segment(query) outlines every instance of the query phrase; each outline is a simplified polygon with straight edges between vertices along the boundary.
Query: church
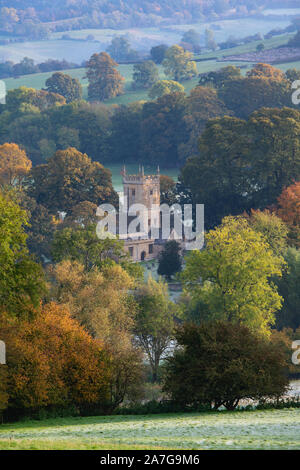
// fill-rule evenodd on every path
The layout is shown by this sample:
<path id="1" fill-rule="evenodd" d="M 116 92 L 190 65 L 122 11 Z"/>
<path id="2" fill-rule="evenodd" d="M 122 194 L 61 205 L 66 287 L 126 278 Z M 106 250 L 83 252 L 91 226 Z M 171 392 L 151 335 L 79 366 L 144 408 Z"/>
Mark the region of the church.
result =
<path id="1" fill-rule="evenodd" d="M 155 226 L 158 230 L 160 227 L 160 172 L 158 167 L 156 175 L 145 175 L 143 166 L 140 166 L 138 174 L 132 175 L 128 175 L 125 166 L 122 172 L 123 188 L 123 198 L 126 203 L 128 211 L 128 231 L 125 236 L 119 233 L 119 238 L 124 240 L 124 248 L 129 254 L 133 261 L 144 261 L 156 259 L 162 249 L 165 242 L 159 238 L 150 238 L 150 225 Z M 134 232 L 130 233 L 130 222 L 137 217 L 130 214 L 130 208 L 137 204 L 141 204 L 146 210 L 141 209 L 141 212 L 137 214 L 142 221 L 142 227 L 138 227 Z M 145 226 L 147 230 L 140 230 Z"/>

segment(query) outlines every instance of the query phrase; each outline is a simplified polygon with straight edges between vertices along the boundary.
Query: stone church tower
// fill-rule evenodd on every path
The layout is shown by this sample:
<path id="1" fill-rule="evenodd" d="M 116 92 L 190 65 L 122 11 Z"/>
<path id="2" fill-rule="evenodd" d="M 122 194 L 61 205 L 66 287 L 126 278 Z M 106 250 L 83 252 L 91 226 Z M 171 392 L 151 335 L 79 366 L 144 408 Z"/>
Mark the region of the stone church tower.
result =
<path id="1" fill-rule="evenodd" d="M 146 232 L 136 233 L 134 236 L 129 233 L 128 238 L 125 242 L 125 248 L 133 259 L 137 261 L 152 259 L 156 258 L 160 250 L 155 244 L 155 240 L 147 239 L 151 225 L 157 228 L 160 228 L 160 213 L 159 209 L 160 203 L 160 173 L 158 168 L 156 175 L 145 175 L 143 166 L 139 168 L 139 173 L 135 175 L 128 175 L 125 166 L 122 172 L 123 180 L 123 187 L 124 199 L 127 203 L 127 209 L 136 204 L 141 204 L 146 210 L 140 210 L 138 215 L 143 219 L 142 227 L 146 227 Z"/>

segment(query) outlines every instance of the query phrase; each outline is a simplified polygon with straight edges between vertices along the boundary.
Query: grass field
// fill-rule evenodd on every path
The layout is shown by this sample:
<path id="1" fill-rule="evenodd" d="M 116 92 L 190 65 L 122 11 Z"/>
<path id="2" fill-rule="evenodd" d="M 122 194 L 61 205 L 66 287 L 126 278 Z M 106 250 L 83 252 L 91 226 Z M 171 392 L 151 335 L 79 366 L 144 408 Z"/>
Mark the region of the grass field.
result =
<path id="1" fill-rule="evenodd" d="M 0 426 L 0 449 L 131 449 L 300 449 L 300 409 L 295 409 L 261 411 L 202 413 L 138 416 L 119 416 L 59 419 L 51 420 L 25 422 Z"/>
<path id="2" fill-rule="evenodd" d="M 244 74 L 252 64 L 238 61 L 233 61 L 224 63 L 220 61 L 223 56 L 239 54 L 247 52 L 255 51 L 259 41 L 240 46 L 224 51 L 218 51 L 214 53 L 210 53 L 195 57 L 196 59 L 201 58 L 201 62 L 197 62 L 197 68 L 199 73 L 205 73 L 211 71 L 217 70 L 224 66 L 230 65 L 243 66 Z M 132 90 L 132 83 L 133 65 L 119 65 L 119 71 L 125 79 L 125 94 L 107 101 L 106 104 L 126 104 L 141 100 L 149 100 L 147 91 Z M 5 79 L 7 90 L 14 89 L 23 86 L 39 89 L 44 88 L 46 80 L 51 76 L 53 72 L 45 73 L 26 75 L 16 78 Z M 83 87 L 83 98 L 87 99 L 87 80 L 84 78 L 86 73 L 84 67 L 79 69 L 65 70 L 64 72 L 70 75 L 74 78 L 78 78 Z M 264 41 L 266 49 L 286 44 L 292 35 L 287 34 Z M 280 64 L 275 66 L 285 71 L 293 67 L 300 69 L 300 61 L 287 64 Z M 184 86 L 187 93 L 199 83 L 197 77 L 192 80 L 184 82 Z M 159 70 L 161 79 L 166 78 L 160 65 Z M 76 43 L 73 42 L 73 47 L 76 47 Z"/>

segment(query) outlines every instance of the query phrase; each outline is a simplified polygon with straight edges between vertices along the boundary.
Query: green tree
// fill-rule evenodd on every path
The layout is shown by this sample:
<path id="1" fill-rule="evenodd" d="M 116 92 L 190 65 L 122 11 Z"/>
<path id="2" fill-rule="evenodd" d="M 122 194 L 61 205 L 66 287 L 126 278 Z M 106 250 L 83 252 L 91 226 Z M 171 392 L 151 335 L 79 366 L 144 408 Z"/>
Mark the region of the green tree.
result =
<path id="1" fill-rule="evenodd" d="M 169 299 L 167 285 L 161 281 L 157 282 L 150 277 L 146 283 L 139 286 L 134 292 L 134 296 L 137 306 L 137 312 L 135 322 L 134 333 L 139 346 L 143 349 L 149 361 L 151 368 L 154 382 L 158 380 L 159 365 L 163 355 L 167 352 L 174 335 L 176 307 Z"/>
<path id="2" fill-rule="evenodd" d="M 155 99 L 163 96 L 164 95 L 174 93 L 178 93 L 176 92 L 183 93 L 184 91 L 184 86 L 179 83 L 175 81 L 171 80 L 158 80 L 152 87 L 149 92 L 148 94 L 151 99 Z"/>
<path id="3" fill-rule="evenodd" d="M 40 299 L 44 289 L 43 275 L 40 266 L 33 261 L 29 254 L 26 243 L 27 237 L 25 229 L 28 225 L 28 217 L 26 213 L 8 194 L 0 193 L 0 301 L 1 311 L 5 311 L 12 315 L 19 316 L 30 314 L 33 310 L 39 306 Z"/>
<path id="4" fill-rule="evenodd" d="M 217 49 L 217 45 L 215 39 L 213 30 L 207 29 L 205 31 L 205 47 L 210 50 L 214 51 Z"/>
<path id="5" fill-rule="evenodd" d="M 282 256 L 276 256 L 261 234 L 252 229 L 244 218 L 226 217 L 221 225 L 206 235 L 206 248 L 202 251 L 194 251 L 187 257 L 186 266 L 182 274 L 182 278 L 191 297 L 191 308 L 198 321 L 204 321 L 217 319 L 229 321 L 236 324 L 242 323 L 252 330 L 268 336 L 270 326 L 274 324 L 276 311 L 280 310 L 282 303 L 282 299 L 273 283 L 268 280 L 273 276 L 281 276 L 284 263 Z"/>
<path id="6" fill-rule="evenodd" d="M 140 63 L 134 64 L 133 71 L 133 88 L 138 89 L 146 89 L 151 87 L 159 80 L 159 76 L 158 69 L 154 62 L 149 60 L 150 61 L 145 61 Z"/>
<path id="7" fill-rule="evenodd" d="M 52 246 L 52 255 L 55 262 L 59 262 L 65 260 L 77 261 L 82 264 L 87 272 L 95 267 L 100 267 L 108 261 L 112 261 L 112 259 L 124 257 L 123 246 L 122 242 L 116 239 L 107 238 L 102 240 L 98 238 L 96 231 L 96 224 L 90 224 L 85 227 L 78 223 L 76 226 L 66 227 L 56 231 Z"/>
<path id="8" fill-rule="evenodd" d="M 103 52 L 99 54 L 93 54 L 87 63 L 87 77 L 89 82 L 88 91 L 89 98 L 92 100 L 97 100 L 102 101 L 118 96 L 123 93 L 123 83 L 124 79 L 116 69 L 117 64 L 107 53 Z"/>
<path id="9" fill-rule="evenodd" d="M 238 79 L 236 78 L 241 78 L 241 68 L 234 66 L 227 66 L 218 70 L 200 74 L 199 85 L 205 86 L 210 85 L 218 89 L 222 88 L 225 82 L 229 80 Z"/>
<path id="10" fill-rule="evenodd" d="M 160 165 L 164 167 L 173 166 L 179 162 L 179 145 L 187 139 L 186 125 L 184 120 L 186 105 L 186 96 L 182 93 L 171 93 L 163 96 L 154 101 L 146 102 L 143 107 L 140 139 L 141 146 L 140 155 L 147 155 L 149 162 Z"/>
<path id="11" fill-rule="evenodd" d="M 157 64 L 161 64 L 163 61 L 165 57 L 166 51 L 168 50 L 168 46 L 164 44 L 162 44 L 160 45 L 151 47 L 150 54 L 153 61 Z"/>
<path id="12" fill-rule="evenodd" d="M 33 168 L 31 177 L 29 180 L 29 195 L 36 199 L 38 204 L 42 204 L 52 213 L 59 211 L 68 211 L 81 202 L 85 201 L 89 201 L 98 205 L 103 202 L 108 202 L 114 204 L 118 202 L 118 197 L 112 186 L 110 170 L 105 169 L 99 162 L 92 162 L 90 158 L 85 154 L 83 154 L 74 148 L 57 151 L 49 160 L 47 164 L 40 165 Z"/>
<path id="13" fill-rule="evenodd" d="M 195 406 L 204 405 L 217 409 L 224 405 L 229 410 L 234 410 L 242 399 L 252 399 L 257 400 L 269 398 L 277 399 L 283 396 L 288 386 L 288 378 L 286 374 L 287 362 L 285 358 L 284 350 L 277 345 L 252 333 L 245 325 L 233 325 L 229 323 L 220 321 L 197 326 L 187 324 L 177 332 L 176 339 L 179 347 L 173 356 L 167 359 L 166 372 L 164 379 L 164 390 L 170 395 L 173 400 L 182 406 L 191 405 Z"/>
<path id="14" fill-rule="evenodd" d="M 230 117 L 215 119 L 208 122 L 206 128 L 199 141 L 199 155 L 189 158 L 182 170 L 182 182 L 191 191 L 194 202 L 205 204 L 206 216 L 206 226 L 210 228 L 219 222 L 226 215 L 236 215 L 241 213 L 245 210 L 262 209 L 275 203 L 283 188 L 300 178 L 300 162 L 299 135 L 300 115 L 299 111 L 288 108 L 281 109 L 263 109 L 252 114 L 248 121 Z"/>
<path id="15" fill-rule="evenodd" d="M 276 327 L 280 330 L 284 328 L 292 328 L 294 331 L 300 327 L 300 293 L 299 289 L 300 277 L 300 251 L 294 248 L 289 248 L 285 254 L 285 260 L 287 264 L 287 267 L 284 272 L 282 278 L 277 279 L 276 282 L 279 294 L 284 298 L 283 306 L 276 316 Z"/>
<path id="16" fill-rule="evenodd" d="M 171 240 L 166 243 L 162 252 L 160 253 L 159 258 L 158 274 L 165 276 L 169 279 L 177 272 L 181 271 L 182 263 L 180 252 L 181 252 L 181 248 L 179 243 L 175 240 Z"/>
<path id="17" fill-rule="evenodd" d="M 174 179 L 169 176 L 165 175 L 160 175 L 160 200 L 161 204 L 168 204 L 169 206 L 173 205 L 176 201 L 176 196 L 175 192 L 176 186 Z"/>
<path id="18" fill-rule="evenodd" d="M 65 97 L 67 103 L 77 100 L 80 100 L 82 96 L 82 87 L 78 79 L 74 78 L 68 75 L 61 72 L 56 72 L 50 77 L 45 82 L 47 92 L 57 93 Z"/>
<path id="19" fill-rule="evenodd" d="M 119 62 L 130 61 L 134 61 L 137 59 L 138 55 L 136 51 L 132 49 L 131 50 L 130 44 L 128 40 L 126 37 L 120 36 L 112 39 L 111 44 L 107 47 L 107 51 L 110 56 L 115 60 Z"/>
<path id="20" fill-rule="evenodd" d="M 288 228 L 286 224 L 274 213 L 273 213 L 268 210 L 261 211 L 259 210 L 256 211 L 252 210 L 249 218 L 248 219 L 251 228 L 257 232 L 261 233 L 265 240 L 272 249 L 276 255 L 283 255 L 283 254 L 287 248 L 287 244 Z"/>
<path id="21" fill-rule="evenodd" d="M 194 29 L 190 29 L 184 33 L 182 39 L 182 43 L 185 43 L 191 45 L 195 51 L 199 50 L 200 46 L 200 41 L 201 37 L 199 33 Z"/>
<path id="22" fill-rule="evenodd" d="M 197 75 L 197 70 L 196 63 L 192 61 L 192 53 L 185 51 L 181 46 L 175 45 L 171 47 L 166 51 L 165 58 L 162 64 L 164 68 L 165 74 L 173 80 L 180 82 L 192 78 Z"/>

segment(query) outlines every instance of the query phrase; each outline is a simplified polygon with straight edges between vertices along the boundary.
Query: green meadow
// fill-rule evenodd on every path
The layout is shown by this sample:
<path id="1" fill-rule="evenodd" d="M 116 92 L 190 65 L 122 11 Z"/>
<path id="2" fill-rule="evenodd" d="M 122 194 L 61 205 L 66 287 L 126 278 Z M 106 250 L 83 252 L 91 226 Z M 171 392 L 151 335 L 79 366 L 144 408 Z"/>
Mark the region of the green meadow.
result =
<path id="1" fill-rule="evenodd" d="M 138 416 L 107 416 L 80 418 L 62 418 L 40 421 L 31 421 L 0 425 L 0 449 L 110 449 L 190 449 L 217 450 L 226 449 L 259 450 L 276 449 L 295 450 L 300 448 L 300 409 L 285 409 L 283 410 L 248 411 L 173 414 Z"/>
<path id="2" fill-rule="evenodd" d="M 259 41 L 256 41 L 249 44 L 240 46 L 227 50 L 195 56 L 196 60 L 202 59 L 196 62 L 199 74 L 217 70 L 224 66 L 231 65 L 242 66 L 245 73 L 253 64 L 240 61 L 230 61 L 222 62 L 222 57 L 230 56 L 248 52 L 255 51 Z M 133 65 L 127 65 L 123 64 L 118 67 L 121 74 L 125 79 L 124 94 L 118 97 L 106 101 L 106 104 L 128 104 L 132 102 L 149 99 L 147 91 L 141 90 L 132 90 L 132 83 Z M 45 87 L 46 80 L 51 76 L 53 72 L 20 76 L 17 78 L 9 78 L 4 80 L 8 91 L 22 86 L 31 87 L 37 89 L 41 89 Z M 83 87 L 83 98 L 87 99 L 87 89 L 88 83 L 85 77 L 85 68 L 79 68 L 77 69 L 65 70 L 64 72 L 79 80 Z M 264 41 L 266 49 L 280 46 L 286 44 L 292 35 L 287 34 Z M 183 83 L 187 93 L 198 84 L 198 77 Z M 300 61 L 296 62 L 275 65 L 284 71 L 291 67 L 300 68 Z M 165 80 L 165 77 L 162 66 L 159 66 L 160 78 Z M 76 48 L 76 42 L 72 43 Z"/>

